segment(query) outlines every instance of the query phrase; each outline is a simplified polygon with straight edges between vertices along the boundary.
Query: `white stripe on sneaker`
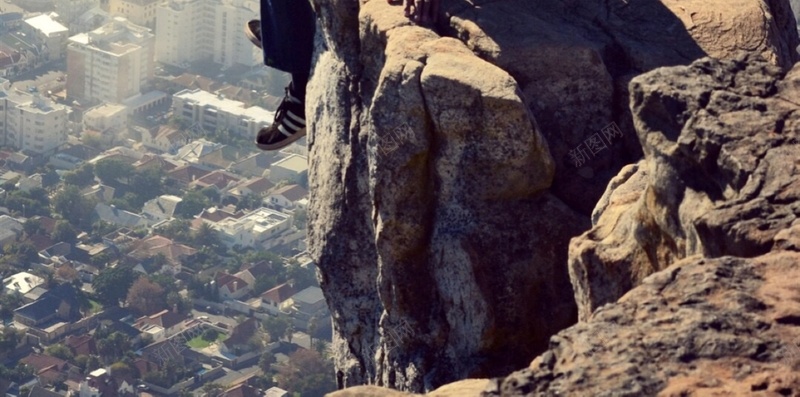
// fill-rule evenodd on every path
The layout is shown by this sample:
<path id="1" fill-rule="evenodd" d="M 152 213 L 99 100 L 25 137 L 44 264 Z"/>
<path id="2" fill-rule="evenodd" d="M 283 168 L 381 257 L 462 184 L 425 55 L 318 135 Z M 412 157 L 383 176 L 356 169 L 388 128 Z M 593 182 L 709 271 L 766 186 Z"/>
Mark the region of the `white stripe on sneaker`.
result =
<path id="1" fill-rule="evenodd" d="M 286 113 L 294 119 L 294 121 L 295 121 L 303 125 L 305 125 L 305 119 L 298 116 L 293 113 L 294 112 L 289 111 Z"/>
<path id="2" fill-rule="evenodd" d="M 283 134 L 288 137 L 290 137 L 294 134 L 293 133 L 287 132 L 286 129 L 283 124 L 282 124 L 278 126 L 278 130 Z"/>
<path id="3" fill-rule="evenodd" d="M 291 111 L 285 112 L 290 116 L 297 122 L 304 125 L 306 124 L 306 119 L 303 118 L 295 114 Z"/>
<path id="4" fill-rule="evenodd" d="M 294 131 L 296 131 L 302 128 L 302 126 L 298 126 L 289 119 L 287 118 L 286 118 L 282 121 L 282 125 L 284 125 L 290 129 Z"/>

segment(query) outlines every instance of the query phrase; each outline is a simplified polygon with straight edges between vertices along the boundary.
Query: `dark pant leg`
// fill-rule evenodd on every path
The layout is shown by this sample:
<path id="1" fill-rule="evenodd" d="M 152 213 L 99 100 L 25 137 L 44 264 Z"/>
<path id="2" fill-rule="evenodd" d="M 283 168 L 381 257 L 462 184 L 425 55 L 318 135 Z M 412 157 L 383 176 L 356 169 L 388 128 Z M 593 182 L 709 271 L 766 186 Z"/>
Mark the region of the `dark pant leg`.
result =
<path id="1" fill-rule="evenodd" d="M 314 40 L 316 24 L 316 19 L 309 0 L 288 0 L 291 4 L 292 15 L 297 15 L 296 23 L 292 24 L 292 34 L 295 38 L 297 55 L 296 62 L 291 72 L 292 78 L 292 86 L 295 96 L 302 100 L 305 100 L 306 86 L 309 80 L 313 51 Z"/>
<path id="2" fill-rule="evenodd" d="M 304 100 L 306 87 L 310 73 L 316 23 L 315 16 L 309 0 L 260 0 L 261 10 L 261 30 L 265 64 L 290 73 L 292 77 L 292 91 L 294 96 Z"/>

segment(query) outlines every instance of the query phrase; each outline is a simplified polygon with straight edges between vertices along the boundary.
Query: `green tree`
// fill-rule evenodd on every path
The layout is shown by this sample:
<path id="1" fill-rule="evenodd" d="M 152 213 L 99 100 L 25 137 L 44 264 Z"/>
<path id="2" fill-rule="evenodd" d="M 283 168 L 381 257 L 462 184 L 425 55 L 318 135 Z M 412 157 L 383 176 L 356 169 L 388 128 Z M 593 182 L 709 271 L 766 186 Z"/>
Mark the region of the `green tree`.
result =
<path id="1" fill-rule="evenodd" d="M 290 319 L 283 315 L 273 317 L 271 316 L 263 321 L 264 328 L 270 336 L 270 340 L 274 342 L 281 339 L 287 335 L 287 331 L 290 329 L 291 323 Z"/>
<path id="2" fill-rule="evenodd" d="M 67 361 L 72 359 L 73 355 L 69 348 L 68 348 L 62 344 L 55 344 L 46 348 L 45 351 L 48 355 L 62 359 Z"/>
<path id="3" fill-rule="evenodd" d="M 53 241 L 58 242 L 66 242 L 71 244 L 77 242 L 77 232 L 73 226 L 69 222 L 60 220 L 55 223 L 53 231 L 51 237 Z"/>
<path id="4" fill-rule="evenodd" d="M 163 190 L 163 171 L 159 168 L 148 168 L 141 171 L 136 172 L 132 177 L 130 181 L 130 185 L 132 192 L 135 192 L 139 200 L 136 207 L 141 208 L 145 202 L 162 194 Z"/>
<path id="5" fill-rule="evenodd" d="M 22 242 L 20 243 L 12 243 L 6 246 L 3 250 L 5 254 L 19 265 L 26 267 L 36 262 L 39 258 L 37 249 L 30 242 Z M 2 258 L 6 260 L 6 257 Z"/>
<path id="6" fill-rule="evenodd" d="M 262 202 L 261 198 L 253 194 L 249 194 L 244 196 L 237 202 L 236 207 L 237 210 L 250 210 L 258 208 L 262 206 Z"/>
<path id="7" fill-rule="evenodd" d="M 276 363 L 276 358 L 272 352 L 267 351 L 267 352 L 262 353 L 259 359 L 258 365 L 261 370 L 266 374 L 271 372 L 271 365 Z"/>
<path id="8" fill-rule="evenodd" d="M 79 227 L 83 225 L 89 227 L 90 218 L 94 209 L 94 202 L 81 194 L 79 189 L 75 186 L 68 185 L 62 190 L 56 194 L 53 200 L 53 204 L 54 210 L 73 225 Z"/>
<path id="9" fill-rule="evenodd" d="M 45 189 L 50 188 L 58 184 L 61 178 L 60 177 L 53 166 L 48 164 L 45 171 L 42 176 L 42 184 Z"/>
<path id="10" fill-rule="evenodd" d="M 101 269 L 106 267 L 113 259 L 112 255 L 107 250 L 100 253 L 90 258 L 91 265 Z"/>
<path id="11" fill-rule="evenodd" d="M 42 225 L 39 219 L 28 218 L 23 225 L 23 229 L 26 235 L 30 236 L 38 234 L 43 231 Z"/>
<path id="12" fill-rule="evenodd" d="M 22 296 L 17 292 L 12 293 L 0 293 L 0 319 L 10 318 L 13 314 L 13 310 L 21 306 L 23 301 Z M 8 327 L 4 329 L 13 329 Z"/>
<path id="13" fill-rule="evenodd" d="M 159 234 L 178 242 L 185 243 L 190 243 L 192 238 L 190 230 L 190 221 L 185 219 L 176 219 L 162 226 L 161 226 L 155 230 L 155 234 Z"/>
<path id="14" fill-rule="evenodd" d="M 208 223 L 202 223 L 192 237 L 192 241 L 195 246 L 203 246 L 211 248 L 215 252 L 219 253 L 225 249 L 220 239 L 217 231 Z"/>
<path id="15" fill-rule="evenodd" d="M 33 367 L 22 363 L 18 363 L 14 368 L 8 368 L 4 366 L 0 365 L 0 379 L 10 380 L 14 382 L 20 383 L 24 383 L 29 379 L 33 378 L 34 372 Z M 24 387 L 20 389 L 20 394 L 22 397 L 22 390 Z"/>
<path id="16" fill-rule="evenodd" d="M 123 362 L 118 361 L 110 366 L 110 375 L 114 377 L 121 378 L 125 378 L 133 375 L 133 371 L 130 366 Z"/>
<path id="17" fill-rule="evenodd" d="M 114 306 L 124 301 L 127 296 L 128 291 L 135 281 L 136 276 L 130 267 L 118 267 L 112 268 L 108 268 L 101 270 L 98 276 L 94 279 L 92 283 L 96 298 L 105 306 Z"/>
<path id="18" fill-rule="evenodd" d="M 118 159 L 112 158 L 106 158 L 98 161 L 95 165 L 95 174 L 104 184 L 111 185 L 117 184 L 121 179 L 130 177 L 134 172 L 133 166 Z"/>
<path id="19" fill-rule="evenodd" d="M 167 125 L 173 128 L 180 130 L 184 130 L 188 129 L 191 125 L 190 121 L 184 118 L 179 115 L 172 115 L 168 121 Z"/>
<path id="20" fill-rule="evenodd" d="M 49 215 L 49 199 L 46 192 L 42 189 L 32 189 L 28 192 L 17 190 L 10 191 L 4 201 L 4 204 L 8 209 L 25 217 L 29 217 L 39 215 L 45 216 Z"/>
<path id="21" fill-rule="evenodd" d="M 334 371 L 333 364 L 329 361 L 324 359 L 316 352 L 312 350 L 299 349 L 294 353 L 290 355 L 288 363 L 278 371 L 277 378 L 279 387 L 298 393 L 303 396 L 322 396 L 336 389 L 336 383 L 334 379 Z"/>
<path id="22" fill-rule="evenodd" d="M 5 327 L 0 334 L 0 355 L 10 352 L 21 342 L 24 335 L 24 331 L 19 331 L 12 327 Z M 12 309 L 13 307 L 9 308 Z"/>
<path id="23" fill-rule="evenodd" d="M 91 229 L 91 234 L 92 238 L 98 241 L 102 239 L 106 235 L 118 229 L 118 227 L 112 224 L 102 220 L 98 220 L 92 224 Z"/>
<path id="24" fill-rule="evenodd" d="M 202 194 L 211 202 L 215 203 L 219 203 L 221 197 L 219 192 L 215 187 L 209 186 L 208 187 L 201 189 L 200 192 Z"/>
<path id="25" fill-rule="evenodd" d="M 309 321 L 308 326 L 308 333 L 310 341 L 310 346 L 313 347 L 314 345 L 314 338 L 316 334 L 319 330 L 320 324 L 319 325 L 320 320 L 317 316 L 313 316 Z"/>
<path id="26" fill-rule="evenodd" d="M 145 277 L 140 277 L 133 283 L 128 292 L 127 297 L 127 302 L 130 307 L 143 315 L 148 315 L 156 312 L 166 307 L 166 295 L 164 289 L 159 285 L 151 281 Z"/>
<path id="27" fill-rule="evenodd" d="M 74 361 L 75 363 L 81 371 L 81 373 L 85 374 L 86 373 L 86 369 L 89 358 L 89 356 L 85 355 L 79 355 L 75 357 Z"/>
<path id="28" fill-rule="evenodd" d="M 307 218 L 307 210 L 299 208 L 294 211 L 293 217 L 294 219 L 294 226 L 301 230 L 306 228 Z"/>
<path id="29" fill-rule="evenodd" d="M 193 217 L 201 212 L 206 208 L 211 207 L 208 198 L 202 194 L 196 191 L 190 191 L 184 195 L 181 202 L 177 204 L 175 211 L 175 215 L 182 218 L 187 219 L 193 218 Z"/>
<path id="30" fill-rule="evenodd" d="M 90 163 L 85 163 L 77 169 L 64 174 L 64 183 L 68 185 L 83 187 L 90 185 L 94 182 L 94 166 Z"/>
<path id="31" fill-rule="evenodd" d="M 206 341 L 212 342 L 216 340 L 218 336 L 218 332 L 214 329 L 212 328 L 208 328 L 203 332 L 202 337 L 202 339 Z"/>
<path id="32" fill-rule="evenodd" d="M 315 343 L 314 350 L 324 358 L 326 358 L 327 354 L 328 343 L 324 340 L 320 339 Z"/>
<path id="33" fill-rule="evenodd" d="M 275 276 L 271 275 L 263 274 L 257 277 L 255 281 L 254 285 L 252 289 L 255 294 L 259 295 L 263 293 L 276 286 L 277 282 Z"/>
<path id="34" fill-rule="evenodd" d="M 288 276 L 294 281 L 294 285 L 297 290 L 301 290 L 311 286 L 318 285 L 315 267 L 311 265 L 304 267 L 295 262 L 289 264 L 288 269 Z"/>
<path id="35" fill-rule="evenodd" d="M 216 383 L 206 383 L 202 389 L 204 393 L 205 397 L 216 397 L 223 393 L 225 389 L 223 385 Z"/>
<path id="36" fill-rule="evenodd" d="M 88 358 L 86 365 L 86 371 L 87 373 L 95 370 L 100 368 L 101 367 L 101 363 L 98 356 L 92 355 L 91 354 Z"/>

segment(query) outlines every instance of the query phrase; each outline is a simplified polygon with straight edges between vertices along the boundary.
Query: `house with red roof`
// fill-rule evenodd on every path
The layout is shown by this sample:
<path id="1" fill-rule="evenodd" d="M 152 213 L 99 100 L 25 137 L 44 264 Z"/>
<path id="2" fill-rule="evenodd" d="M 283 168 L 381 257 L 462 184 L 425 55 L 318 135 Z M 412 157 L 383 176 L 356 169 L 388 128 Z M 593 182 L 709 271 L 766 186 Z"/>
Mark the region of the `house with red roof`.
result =
<path id="1" fill-rule="evenodd" d="M 69 367 L 68 363 L 61 359 L 51 356 L 37 353 L 33 353 L 19 360 L 19 362 L 27 365 L 33 368 L 34 373 L 41 384 L 48 385 L 63 381 L 67 378 L 67 371 Z"/>
<path id="2" fill-rule="evenodd" d="M 187 144 L 191 141 L 191 137 L 186 133 L 175 128 L 166 125 L 162 125 L 157 129 L 153 131 L 148 131 L 142 134 L 142 144 L 147 148 L 161 152 L 174 153 L 180 148 Z"/>
<path id="3" fill-rule="evenodd" d="M 271 314 L 279 315 L 281 305 L 292 297 L 296 292 L 293 287 L 293 286 L 288 283 L 283 283 L 267 291 L 260 295 L 262 302 L 261 307 Z"/>
<path id="4" fill-rule="evenodd" d="M 295 184 L 291 184 L 275 189 L 269 193 L 266 200 L 271 206 L 283 209 L 284 208 L 295 208 L 299 202 L 308 196 L 308 191 L 299 185 Z"/>
<path id="5" fill-rule="evenodd" d="M 245 180 L 244 180 L 229 190 L 228 195 L 234 198 L 238 201 L 244 197 L 250 195 L 261 198 L 266 197 L 268 193 L 274 186 L 274 184 L 266 178 L 260 177 L 255 177 Z"/>
<path id="6" fill-rule="evenodd" d="M 146 316 L 140 317 L 135 321 L 134 326 L 143 333 L 151 335 L 154 339 L 158 339 L 162 337 L 168 337 L 184 329 L 186 320 L 190 319 L 189 315 L 182 314 L 174 310 L 165 310 Z"/>
<path id="7" fill-rule="evenodd" d="M 136 263 L 134 270 L 144 274 L 162 273 L 167 272 L 174 274 L 180 272 L 182 265 L 182 261 L 187 260 L 197 253 L 197 249 L 175 242 L 168 238 L 158 235 L 154 235 L 138 242 L 135 247 L 127 256 L 126 260 L 130 263 Z M 155 258 L 161 255 L 166 259 L 166 263 L 160 268 L 156 268 Z"/>
<path id="8" fill-rule="evenodd" d="M 220 298 L 225 299 L 239 299 L 248 294 L 251 290 L 251 286 L 246 282 L 240 278 L 225 272 L 218 272 L 215 277 L 214 282 L 219 292 Z"/>
<path id="9" fill-rule="evenodd" d="M 215 170 L 201 177 L 189 184 L 189 187 L 197 188 L 201 189 L 209 187 L 213 188 L 223 194 L 241 182 L 242 178 L 230 172 L 222 170 Z"/>
<path id="10" fill-rule="evenodd" d="M 258 348 L 254 348 L 253 339 L 258 339 L 262 337 L 260 330 L 260 323 L 254 318 L 250 317 L 233 328 L 230 336 L 221 343 L 220 350 L 230 361 L 225 364 L 232 368 L 236 368 L 241 363 L 252 359 L 260 355 L 262 349 Z"/>
<path id="11" fill-rule="evenodd" d="M 196 180 L 210 173 L 212 171 L 207 167 L 194 164 L 189 164 L 184 166 L 178 167 L 166 173 L 166 184 L 174 186 L 181 189 L 185 189 Z"/>
<path id="12" fill-rule="evenodd" d="M 88 334 L 83 334 L 79 336 L 75 335 L 71 335 L 66 338 L 64 342 L 65 346 L 71 350 L 74 356 L 83 355 L 97 355 L 97 349 L 95 340 L 93 336 Z"/>

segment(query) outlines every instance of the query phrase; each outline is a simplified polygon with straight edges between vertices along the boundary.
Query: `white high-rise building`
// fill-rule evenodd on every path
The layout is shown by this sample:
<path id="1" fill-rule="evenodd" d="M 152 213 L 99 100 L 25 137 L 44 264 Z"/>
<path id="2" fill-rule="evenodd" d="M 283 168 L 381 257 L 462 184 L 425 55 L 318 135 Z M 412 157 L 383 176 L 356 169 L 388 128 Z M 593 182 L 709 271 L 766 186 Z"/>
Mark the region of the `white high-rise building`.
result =
<path id="1" fill-rule="evenodd" d="M 212 5 L 213 1 L 205 0 L 171 0 L 157 8 L 156 27 L 158 34 L 156 40 L 156 61 L 172 65 L 181 66 L 197 60 L 213 58 L 214 42 L 214 18 Z"/>
<path id="2" fill-rule="evenodd" d="M 37 94 L 29 94 L 13 90 L 7 80 L 2 80 L 0 92 L 0 131 L 2 131 L 4 144 L 14 147 L 26 153 L 37 155 L 52 154 L 59 147 L 67 143 L 67 128 L 68 110 L 66 106 L 55 103 Z"/>
<path id="3" fill-rule="evenodd" d="M 238 64 L 248 66 L 260 65 L 262 58 L 261 50 L 248 41 L 243 32 L 246 21 L 259 18 L 259 3 L 253 0 L 170 0 L 156 8 L 156 29 L 158 33 L 156 41 L 156 61 L 178 66 L 186 66 L 187 63 L 199 60 L 210 60 L 228 67 Z"/>
<path id="4" fill-rule="evenodd" d="M 69 97 L 102 102 L 121 103 L 126 99 L 141 93 L 148 85 L 154 76 L 154 63 L 155 37 L 148 28 L 138 26 L 123 18 L 117 17 L 111 22 L 93 31 L 72 36 L 69 40 L 67 59 L 67 93 Z"/>
<path id="5" fill-rule="evenodd" d="M 197 128 L 207 131 L 225 130 L 235 135 L 246 137 L 252 137 L 263 127 L 270 125 L 274 119 L 274 113 L 258 106 L 246 107 L 243 102 L 227 99 L 223 96 L 198 89 L 191 90 L 187 89 L 173 94 L 173 115 L 182 118 L 191 124 L 193 128 Z"/>

